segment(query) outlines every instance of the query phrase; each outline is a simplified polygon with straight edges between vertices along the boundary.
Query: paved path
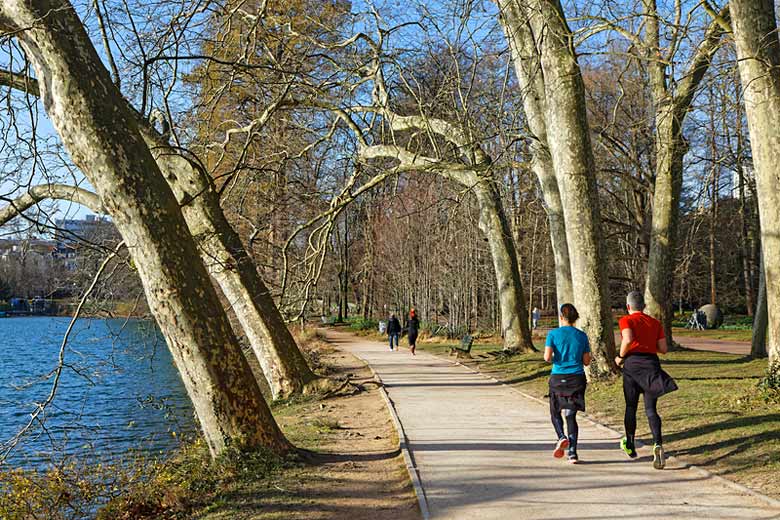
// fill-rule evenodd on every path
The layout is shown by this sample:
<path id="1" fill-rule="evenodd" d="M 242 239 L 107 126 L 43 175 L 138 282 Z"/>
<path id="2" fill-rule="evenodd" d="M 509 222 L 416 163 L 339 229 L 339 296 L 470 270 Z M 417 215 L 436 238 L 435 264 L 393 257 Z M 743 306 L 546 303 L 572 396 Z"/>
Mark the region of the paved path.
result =
<path id="1" fill-rule="evenodd" d="M 346 334 L 328 331 L 328 335 L 342 347 L 368 362 L 383 380 L 408 438 L 408 445 L 419 474 L 432 518 L 437 519 L 620 519 L 737 519 L 780 518 L 780 509 L 689 469 L 670 467 L 663 471 L 653 470 L 647 449 L 640 451 L 640 458 L 630 462 L 617 448 L 618 437 L 610 431 L 581 419 L 579 452 L 583 463 L 574 467 L 551 456 L 553 434 L 547 406 L 463 367 L 425 353 L 412 357 L 408 350 L 390 352 L 384 344 L 358 339 Z"/>
<path id="2" fill-rule="evenodd" d="M 746 356 L 750 355 L 751 349 L 751 343 L 746 341 L 726 340 L 721 340 L 697 337 L 676 336 L 675 340 L 685 347 L 696 350 L 702 350 L 742 355 Z"/>

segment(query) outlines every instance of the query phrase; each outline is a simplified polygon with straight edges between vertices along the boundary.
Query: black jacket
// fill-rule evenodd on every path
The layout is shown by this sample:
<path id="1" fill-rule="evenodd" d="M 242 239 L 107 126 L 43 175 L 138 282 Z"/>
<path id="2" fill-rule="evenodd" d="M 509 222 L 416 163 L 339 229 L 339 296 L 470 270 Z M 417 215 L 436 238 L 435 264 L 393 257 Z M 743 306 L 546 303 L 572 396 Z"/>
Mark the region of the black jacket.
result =
<path id="1" fill-rule="evenodd" d="M 419 327 L 420 323 L 418 318 L 416 316 L 407 320 L 406 327 L 409 334 L 416 336 L 419 331 Z"/>
<path id="2" fill-rule="evenodd" d="M 402 330 L 400 322 L 397 318 L 394 317 L 389 319 L 387 326 L 387 331 L 388 335 L 393 334 L 400 334 L 401 330 Z"/>
<path id="3" fill-rule="evenodd" d="M 661 368 L 660 361 L 657 355 L 653 354 L 648 354 L 638 353 L 629 355 L 625 361 L 623 369 L 623 377 L 630 380 L 635 384 L 647 395 L 657 398 L 663 395 L 677 390 L 678 386 L 672 377 Z"/>
<path id="4" fill-rule="evenodd" d="M 550 409 L 552 414 L 556 415 L 563 409 L 569 409 L 581 411 L 585 412 L 585 394 L 587 383 L 585 374 L 552 374 L 549 380 L 549 387 Z"/>

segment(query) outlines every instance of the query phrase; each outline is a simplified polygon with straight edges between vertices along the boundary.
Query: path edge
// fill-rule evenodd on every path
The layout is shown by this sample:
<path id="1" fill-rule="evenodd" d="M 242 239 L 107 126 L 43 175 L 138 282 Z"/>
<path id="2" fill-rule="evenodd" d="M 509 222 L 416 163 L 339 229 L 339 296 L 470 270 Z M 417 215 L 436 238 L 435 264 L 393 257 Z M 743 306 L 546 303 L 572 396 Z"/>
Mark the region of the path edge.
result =
<path id="1" fill-rule="evenodd" d="M 758 499 L 776 508 L 780 508 L 780 501 L 762 493 L 713 473 L 705 468 L 695 465 L 680 457 L 669 455 L 666 458 L 676 462 L 693 471 L 701 475 L 711 479 L 725 486 Z M 548 402 L 527 393 L 490 375 L 464 364 L 459 361 L 428 353 L 428 354 L 451 363 L 457 365 L 507 388 L 525 398 L 530 400 L 547 406 Z M 583 414 L 582 417 L 593 425 L 614 434 L 622 435 L 622 432 L 600 422 L 588 414 Z M 638 440 L 635 442 L 641 447 L 645 444 Z"/>
<path id="2" fill-rule="evenodd" d="M 399 438 L 399 447 L 404 459 L 405 465 L 411 481 L 418 503 L 423 520 L 430 520 L 430 514 L 426 495 L 420 479 L 419 473 L 408 446 L 408 438 L 401 422 L 397 414 L 394 403 L 385 389 L 384 384 L 381 378 L 368 361 L 362 360 L 366 365 L 379 385 L 379 390 L 384 400 Z"/>

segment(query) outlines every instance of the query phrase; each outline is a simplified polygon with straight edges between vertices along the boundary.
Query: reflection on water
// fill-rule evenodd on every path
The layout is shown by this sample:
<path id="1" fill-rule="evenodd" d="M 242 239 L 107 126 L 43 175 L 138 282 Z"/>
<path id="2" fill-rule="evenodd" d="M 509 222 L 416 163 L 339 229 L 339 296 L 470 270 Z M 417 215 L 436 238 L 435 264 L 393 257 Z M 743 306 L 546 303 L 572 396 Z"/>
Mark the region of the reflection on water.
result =
<path id="1" fill-rule="evenodd" d="M 178 445 L 180 438 L 193 432 L 195 427 L 192 409 L 166 346 L 155 325 L 147 321 L 104 320 L 79 320 L 71 334 L 65 354 L 66 365 L 55 400 L 46 410 L 43 427 L 37 424 L 7 461 L 10 465 L 35 466 L 47 461 L 52 454 L 107 458 L 117 457 L 129 451 L 160 452 Z M 54 317 L 0 318 L 0 443 L 6 442 L 28 423 L 37 403 L 43 402 L 49 394 L 52 383 L 51 373 L 57 367 L 60 345 L 70 319 Z"/>

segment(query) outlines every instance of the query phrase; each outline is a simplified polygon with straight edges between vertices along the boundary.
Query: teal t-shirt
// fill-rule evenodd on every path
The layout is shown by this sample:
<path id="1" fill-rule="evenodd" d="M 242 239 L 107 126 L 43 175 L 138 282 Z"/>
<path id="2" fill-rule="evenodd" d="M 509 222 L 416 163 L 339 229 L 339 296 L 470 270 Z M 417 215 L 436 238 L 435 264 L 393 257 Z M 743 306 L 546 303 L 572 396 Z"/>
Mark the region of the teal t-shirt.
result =
<path id="1" fill-rule="evenodd" d="M 583 353 L 590 352 L 589 342 L 586 334 L 580 330 L 572 326 L 563 326 L 552 330 L 547 334 L 546 347 L 552 348 L 553 352 L 553 363 L 552 374 L 579 374 L 584 373 L 584 366 L 582 362 Z"/>

